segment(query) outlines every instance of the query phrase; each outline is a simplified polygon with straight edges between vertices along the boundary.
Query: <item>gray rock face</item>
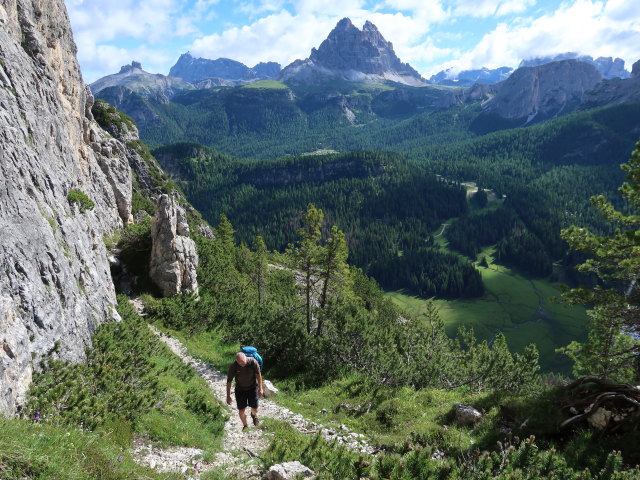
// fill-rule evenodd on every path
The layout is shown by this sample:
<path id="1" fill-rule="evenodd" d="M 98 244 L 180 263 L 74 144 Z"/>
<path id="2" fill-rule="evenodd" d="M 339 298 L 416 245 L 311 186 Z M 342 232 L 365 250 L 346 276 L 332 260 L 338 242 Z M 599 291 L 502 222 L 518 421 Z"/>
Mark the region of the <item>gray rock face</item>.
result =
<path id="1" fill-rule="evenodd" d="M 583 100 L 586 92 L 593 89 L 602 80 L 601 76 L 594 66 L 575 60 L 565 60 L 534 67 L 523 67 L 518 69 L 505 81 L 497 85 L 497 93 L 487 104 L 483 114 L 496 116 L 511 122 L 513 126 L 520 126 L 545 120 L 576 110 Z"/>
<path id="2" fill-rule="evenodd" d="M 530 67 L 539 66 L 545 64 L 564 60 L 573 59 L 593 65 L 599 71 L 603 78 L 607 79 L 616 78 L 627 78 L 631 75 L 625 69 L 625 62 L 621 58 L 603 57 L 599 57 L 594 60 L 593 57 L 586 55 L 580 55 L 574 52 L 565 53 L 547 57 L 540 57 L 524 60 L 520 63 L 519 67 Z"/>
<path id="3" fill-rule="evenodd" d="M 143 96 L 155 97 L 159 93 L 171 99 L 175 94 L 188 90 L 194 89 L 194 86 L 180 78 L 176 78 L 159 74 L 154 74 L 144 71 L 140 63 L 135 61 L 130 65 L 126 65 L 122 67 L 119 73 L 103 77 L 96 81 L 90 85 L 92 91 L 96 96 L 103 90 L 110 87 L 125 87 Z"/>
<path id="4" fill-rule="evenodd" d="M 392 44 L 386 41 L 373 23 L 367 21 L 361 30 L 354 26 L 349 18 L 343 18 L 336 26 L 318 49 L 312 49 L 310 57 L 305 60 L 297 60 L 285 68 L 279 76 L 280 80 L 302 83 L 317 83 L 325 78 L 339 78 L 349 81 L 363 81 L 373 83 L 392 81 L 409 85 L 424 85 L 424 80 L 417 71 L 408 64 L 401 62 L 394 52 Z"/>
<path id="5" fill-rule="evenodd" d="M 197 83 L 207 81 L 198 88 L 209 88 L 216 85 L 229 85 L 245 83 L 253 81 L 273 78 L 279 74 L 281 68 L 279 64 L 274 62 L 260 63 L 251 69 L 240 62 L 226 58 L 219 58 L 215 60 L 203 58 L 195 58 L 188 52 L 181 55 L 175 65 L 170 70 L 169 77 L 178 77 L 188 82 Z"/>
<path id="6" fill-rule="evenodd" d="M 198 289 L 196 269 L 198 264 L 198 258 L 195 243 L 189 236 L 189 228 L 184 210 L 175 199 L 167 195 L 161 195 L 158 200 L 156 215 L 153 219 L 151 235 L 152 239 L 152 246 L 150 272 L 150 277 L 161 290 L 164 296 L 168 297 L 183 293 L 198 293 Z"/>
<path id="7" fill-rule="evenodd" d="M 153 190 L 157 185 L 151 170 L 158 172 L 161 168 L 153 157 L 145 159 L 141 155 L 138 129 L 134 123 L 129 121 L 122 121 L 120 112 L 116 111 L 114 107 L 106 102 L 98 100 L 94 108 L 100 109 L 103 124 L 101 125 L 110 135 L 116 139 L 122 155 L 126 156 L 130 167 L 135 172 L 138 183 L 142 188 L 148 192 Z"/>
<path id="8" fill-rule="evenodd" d="M 316 474 L 310 469 L 297 461 L 293 461 L 275 465 L 270 468 L 263 478 L 266 480 L 291 480 L 299 478 L 311 478 Z"/>
<path id="9" fill-rule="evenodd" d="M 40 359 L 59 344 L 57 357 L 73 361 L 82 361 L 94 330 L 102 321 L 119 319 L 114 307 L 116 300 L 103 239 L 131 218 L 131 174 L 119 143 L 98 127 L 91 113 L 92 95 L 84 85 L 75 55 L 76 49 L 63 0 L 1 0 L 0 5 L 0 232 L 0 390 L 0 413 L 11 414 L 20 409 L 34 370 Z M 94 202 L 94 208 L 83 212 L 68 202 L 67 196 L 71 190 L 80 190 Z"/>

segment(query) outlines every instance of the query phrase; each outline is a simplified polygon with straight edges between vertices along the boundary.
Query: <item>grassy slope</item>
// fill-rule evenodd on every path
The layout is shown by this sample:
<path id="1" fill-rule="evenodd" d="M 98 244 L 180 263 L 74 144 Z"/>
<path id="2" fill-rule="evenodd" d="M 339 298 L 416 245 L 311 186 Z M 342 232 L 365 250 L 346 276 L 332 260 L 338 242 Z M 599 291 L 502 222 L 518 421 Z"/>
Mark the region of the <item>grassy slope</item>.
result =
<path id="1" fill-rule="evenodd" d="M 25 420 L 12 420 L 0 417 L 0 476 L 3 480 L 42 479 L 63 479 L 67 480 L 86 479 L 165 479 L 182 478 L 177 475 L 157 474 L 134 463 L 129 452 L 111 434 L 104 432 L 87 432 L 73 427 L 60 427 L 45 423 L 35 424 Z"/>
<path id="2" fill-rule="evenodd" d="M 36 422 L 24 420 L 0 418 L 0 479 L 7 480 L 30 478 L 47 479 L 162 479 L 185 478 L 181 475 L 158 474 L 149 469 L 138 466 L 132 459 L 131 450 L 133 437 L 162 448 L 173 447 L 190 447 L 202 449 L 204 458 L 209 459 L 220 450 L 223 418 L 213 418 L 210 412 L 197 411 L 188 400 L 189 396 L 208 398 L 207 402 L 214 409 L 216 404 L 205 381 L 188 367 L 163 344 L 159 344 L 158 353 L 153 357 L 160 386 L 164 393 L 162 398 L 152 410 L 138 418 L 134 426 L 122 421 L 99 426 L 93 433 L 73 425 L 57 425 L 43 420 Z"/>

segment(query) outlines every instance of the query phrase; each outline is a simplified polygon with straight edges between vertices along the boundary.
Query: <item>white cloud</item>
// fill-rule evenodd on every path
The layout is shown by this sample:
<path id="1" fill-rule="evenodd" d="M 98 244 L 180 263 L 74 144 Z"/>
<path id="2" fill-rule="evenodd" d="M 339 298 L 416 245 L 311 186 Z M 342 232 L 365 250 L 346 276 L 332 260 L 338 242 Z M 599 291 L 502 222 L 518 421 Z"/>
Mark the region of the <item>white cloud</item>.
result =
<path id="1" fill-rule="evenodd" d="M 623 58 L 627 63 L 627 68 L 640 57 L 640 9 L 636 6 L 630 8 L 619 0 L 612 0 L 606 5 L 602 1 L 576 0 L 571 3 L 562 5 L 556 12 L 530 21 L 525 25 L 501 23 L 491 32 L 485 35 L 475 47 L 458 58 L 437 67 L 433 72 L 450 67 L 458 70 L 484 67 L 517 66 L 522 59 L 571 51 L 594 56 L 611 56 Z"/>
<path id="2" fill-rule="evenodd" d="M 444 7 L 441 0 L 385 0 L 384 3 L 387 7 L 405 12 L 411 12 L 411 16 L 424 23 L 425 33 L 431 24 L 444 21 L 451 15 Z"/>
<path id="3" fill-rule="evenodd" d="M 87 80 L 118 71 L 118 67 L 133 60 L 141 61 L 146 70 L 165 73 L 181 51 L 190 50 L 193 54 L 209 58 L 229 57 L 251 66 L 260 61 L 277 61 L 283 65 L 309 56 L 311 48 L 318 47 L 338 21 L 347 15 L 359 29 L 367 19 L 375 24 L 385 38 L 393 43 L 395 51 L 404 62 L 408 62 L 427 76 L 450 66 L 456 70 L 482 67 L 517 66 L 522 58 L 573 51 L 596 56 L 619 56 L 625 59 L 628 68 L 640 55 L 640 1 L 622 0 L 567 0 L 554 12 L 538 18 L 531 17 L 536 0 L 367 0 L 344 0 L 337 2 L 322 0 L 98 0 L 66 0 L 79 50 L 79 58 Z M 455 23 L 461 16 L 503 19 L 471 49 L 461 53 L 458 44 L 462 31 L 455 29 Z M 243 9 L 254 9 L 245 25 L 232 25 L 208 35 L 202 33 L 208 22 L 215 17 L 222 23 L 232 21 L 231 12 L 237 13 Z M 438 28 L 437 45 L 430 33 L 434 28 Z M 514 18 L 520 12 L 526 16 Z"/>
<path id="4" fill-rule="evenodd" d="M 478 17 L 486 17 L 495 16 L 500 17 L 506 15 L 523 12 L 535 4 L 537 0 L 455 0 L 453 10 L 455 15 Z"/>

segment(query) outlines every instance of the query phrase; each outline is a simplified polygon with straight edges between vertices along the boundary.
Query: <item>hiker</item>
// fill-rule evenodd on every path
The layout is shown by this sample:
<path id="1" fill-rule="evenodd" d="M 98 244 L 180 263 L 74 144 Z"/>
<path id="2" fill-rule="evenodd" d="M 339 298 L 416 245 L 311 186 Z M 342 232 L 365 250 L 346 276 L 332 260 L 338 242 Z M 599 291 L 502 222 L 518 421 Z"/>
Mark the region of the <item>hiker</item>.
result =
<path id="1" fill-rule="evenodd" d="M 233 379 L 235 379 L 235 390 L 236 403 L 241 421 L 243 425 L 242 431 L 247 430 L 246 408 L 248 404 L 251 408 L 251 416 L 255 427 L 259 424 L 258 411 L 258 397 L 263 395 L 262 377 L 258 361 L 252 357 L 247 357 L 243 352 L 237 352 L 235 361 L 229 365 L 227 380 L 227 404 L 231 405 L 232 401 L 231 396 L 231 384 Z"/>

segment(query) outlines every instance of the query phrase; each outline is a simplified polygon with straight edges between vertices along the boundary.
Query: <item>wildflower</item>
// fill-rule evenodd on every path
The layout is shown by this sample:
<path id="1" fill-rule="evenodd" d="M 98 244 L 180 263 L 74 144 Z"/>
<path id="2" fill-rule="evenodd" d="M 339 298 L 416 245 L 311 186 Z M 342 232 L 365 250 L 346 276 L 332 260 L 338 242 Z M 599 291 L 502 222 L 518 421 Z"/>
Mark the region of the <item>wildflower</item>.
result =
<path id="1" fill-rule="evenodd" d="M 123 457 L 121 454 L 118 458 L 117 462 L 118 460 L 118 464 L 119 463 L 123 461 Z"/>
<path id="2" fill-rule="evenodd" d="M 36 411 L 34 417 L 34 421 L 38 422 L 41 418 L 40 411 Z"/>

